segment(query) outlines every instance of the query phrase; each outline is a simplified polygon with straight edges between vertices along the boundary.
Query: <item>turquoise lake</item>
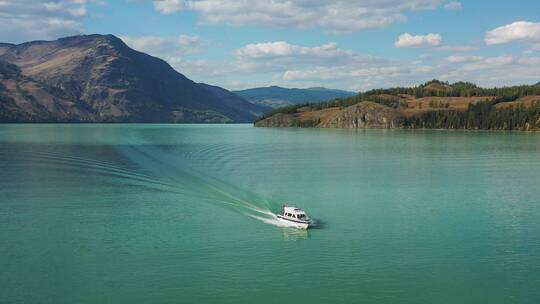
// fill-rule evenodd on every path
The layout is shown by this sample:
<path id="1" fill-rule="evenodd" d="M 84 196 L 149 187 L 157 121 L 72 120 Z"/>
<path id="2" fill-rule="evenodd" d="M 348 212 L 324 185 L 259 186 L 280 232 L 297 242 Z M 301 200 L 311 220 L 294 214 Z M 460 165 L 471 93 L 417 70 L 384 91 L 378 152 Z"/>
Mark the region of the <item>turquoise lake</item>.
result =
<path id="1" fill-rule="evenodd" d="M 540 133 L 530 133 L 392 130 L 266 129 L 243 125 L 68 125 L 0 125 L 0 303 L 476 303 L 540 303 Z M 276 226 L 268 213 L 278 212 L 284 200 L 301 207 L 318 222 L 314 229 L 304 231 Z"/>

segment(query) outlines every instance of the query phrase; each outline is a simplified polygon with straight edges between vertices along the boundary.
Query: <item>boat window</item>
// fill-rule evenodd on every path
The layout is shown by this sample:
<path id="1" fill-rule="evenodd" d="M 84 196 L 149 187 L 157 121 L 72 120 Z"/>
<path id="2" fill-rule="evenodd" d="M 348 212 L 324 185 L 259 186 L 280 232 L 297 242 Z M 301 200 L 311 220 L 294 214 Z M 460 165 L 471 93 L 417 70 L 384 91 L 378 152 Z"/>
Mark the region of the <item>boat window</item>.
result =
<path id="1" fill-rule="evenodd" d="M 300 218 L 304 218 L 305 216 L 305 214 L 300 214 L 296 217 Z"/>
<path id="2" fill-rule="evenodd" d="M 296 218 L 296 215 L 293 214 L 293 218 Z"/>

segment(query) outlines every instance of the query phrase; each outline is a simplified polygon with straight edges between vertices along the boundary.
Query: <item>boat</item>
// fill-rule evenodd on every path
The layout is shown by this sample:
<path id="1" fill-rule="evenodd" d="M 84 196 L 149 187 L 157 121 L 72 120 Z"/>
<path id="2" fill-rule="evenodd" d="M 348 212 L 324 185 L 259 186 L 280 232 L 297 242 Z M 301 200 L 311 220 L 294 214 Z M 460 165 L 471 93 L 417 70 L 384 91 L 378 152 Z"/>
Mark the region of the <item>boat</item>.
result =
<path id="1" fill-rule="evenodd" d="M 277 218 L 281 221 L 292 227 L 303 229 L 308 229 L 312 225 L 312 221 L 306 214 L 303 210 L 297 207 L 291 206 L 284 204 L 280 214 L 277 214 Z"/>

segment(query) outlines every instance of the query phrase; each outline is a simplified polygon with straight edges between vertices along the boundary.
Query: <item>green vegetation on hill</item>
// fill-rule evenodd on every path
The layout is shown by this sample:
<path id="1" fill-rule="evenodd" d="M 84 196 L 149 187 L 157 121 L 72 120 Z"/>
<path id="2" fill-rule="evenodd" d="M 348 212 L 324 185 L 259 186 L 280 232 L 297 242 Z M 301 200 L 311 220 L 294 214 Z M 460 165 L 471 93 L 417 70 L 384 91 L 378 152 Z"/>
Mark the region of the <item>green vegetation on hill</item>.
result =
<path id="1" fill-rule="evenodd" d="M 356 104 L 367 101 L 374 102 L 396 110 L 402 114 L 401 127 L 408 128 L 478 129 L 503 130 L 540 130 L 540 97 L 538 101 L 534 100 L 528 104 L 520 102 L 510 103 L 527 96 L 540 96 L 540 85 L 525 85 L 495 88 L 481 88 L 474 84 L 466 82 L 451 83 L 434 80 L 418 86 L 407 88 L 403 87 L 370 90 L 348 98 L 341 98 L 319 103 L 307 103 L 280 108 L 259 117 L 258 121 L 269 118 L 279 113 L 297 115 L 302 111 L 316 111 L 331 108 L 343 109 Z M 461 109 L 451 108 L 450 104 L 455 97 L 466 98 L 467 104 Z M 428 97 L 427 102 L 419 102 L 419 107 L 411 109 L 409 103 Z M 478 100 L 478 97 L 485 97 L 485 99 Z M 502 103 L 507 103 L 502 106 L 496 106 Z M 422 109 L 422 103 L 426 107 Z"/>
<path id="2" fill-rule="evenodd" d="M 425 84 L 415 87 L 409 88 L 397 87 L 399 88 L 381 89 L 372 90 L 359 95 L 364 96 L 370 96 L 383 94 L 396 95 L 405 94 L 413 96 L 417 98 L 426 97 L 463 97 L 486 96 L 490 96 L 503 97 L 509 99 L 516 99 L 525 96 L 540 94 L 540 88 L 536 86 L 526 85 L 496 88 L 481 88 L 474 84 L 466 82 L 457 82 L 453 84 L 436 80 L 433 80 Z"/>
<path id="3" fill-rule="evenodd" d="M 409 95 L 416 98 L 429 97 L 473 97 L 478 96 L 493 97 L 497 97 L 498 102 L 503 102 L 512 101 L 525 96 L 536 95 L 540 95 L 540 86 L 532 85 L 525 85 L 496 88 L 481 88 L 474 84 L 466 82 L 457 82 L 453 84 L 436 80 L 433 80 L 424 84 L 414 87 L 409 88 L 401 87 L 385 89 L 376 89 L 364 92 L 352 97 L 346 98 L 339 98 L 325 102 L 317 103 L 305 103 L 281 108 L 266 114 L 267 118 L 271 113 L 279 113 L 292 112 L 301 107 L 309 106 L 313 109 L 321 109 L 333 107 L 345 107 L 356 104 L 363 101 L 371 101 L 395 108 L 399 107 L 401 100 L 400 95 Z"/>
<path id="4" fill-rule="evenodd" d="M 432 111 L 409 117 L 404 118 L 402 124 L 404 128 L 420 128 L 443 129 L 472 129 L 495 130 L 522 130 L 524 131 L 540 129 L 540 101 L 533 103 L 530 107 L 526 107 L 522 104 L 517 106 L 512 106 L 501 108 L 496 107 L 497 101 L 486 101 L 474 104 L 470 104 L 466 111 Z"/>
<path id="5" fill-rule="evenodd" d="M 20 70 L 16 65 L 0 60 L 0 77 L 5 78 L 12 78 L 17 76 L 20 74 Z"/>

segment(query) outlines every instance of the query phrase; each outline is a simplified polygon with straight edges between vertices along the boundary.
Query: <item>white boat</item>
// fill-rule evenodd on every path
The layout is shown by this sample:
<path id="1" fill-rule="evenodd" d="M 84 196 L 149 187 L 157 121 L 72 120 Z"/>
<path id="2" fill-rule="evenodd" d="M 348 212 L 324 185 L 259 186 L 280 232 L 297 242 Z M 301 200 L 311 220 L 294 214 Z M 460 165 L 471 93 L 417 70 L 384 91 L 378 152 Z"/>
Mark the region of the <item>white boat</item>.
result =
<path id="1" fill-rule="evenodd" d="M 308 229 L 312 225 L 312 221 L 305 213 L 302 209 L 292 206 L 288 206 L 284 203 L 280 214 L 277 214 L 277 218 L 281 221 L 292 227 L 303 229 Z"/>

